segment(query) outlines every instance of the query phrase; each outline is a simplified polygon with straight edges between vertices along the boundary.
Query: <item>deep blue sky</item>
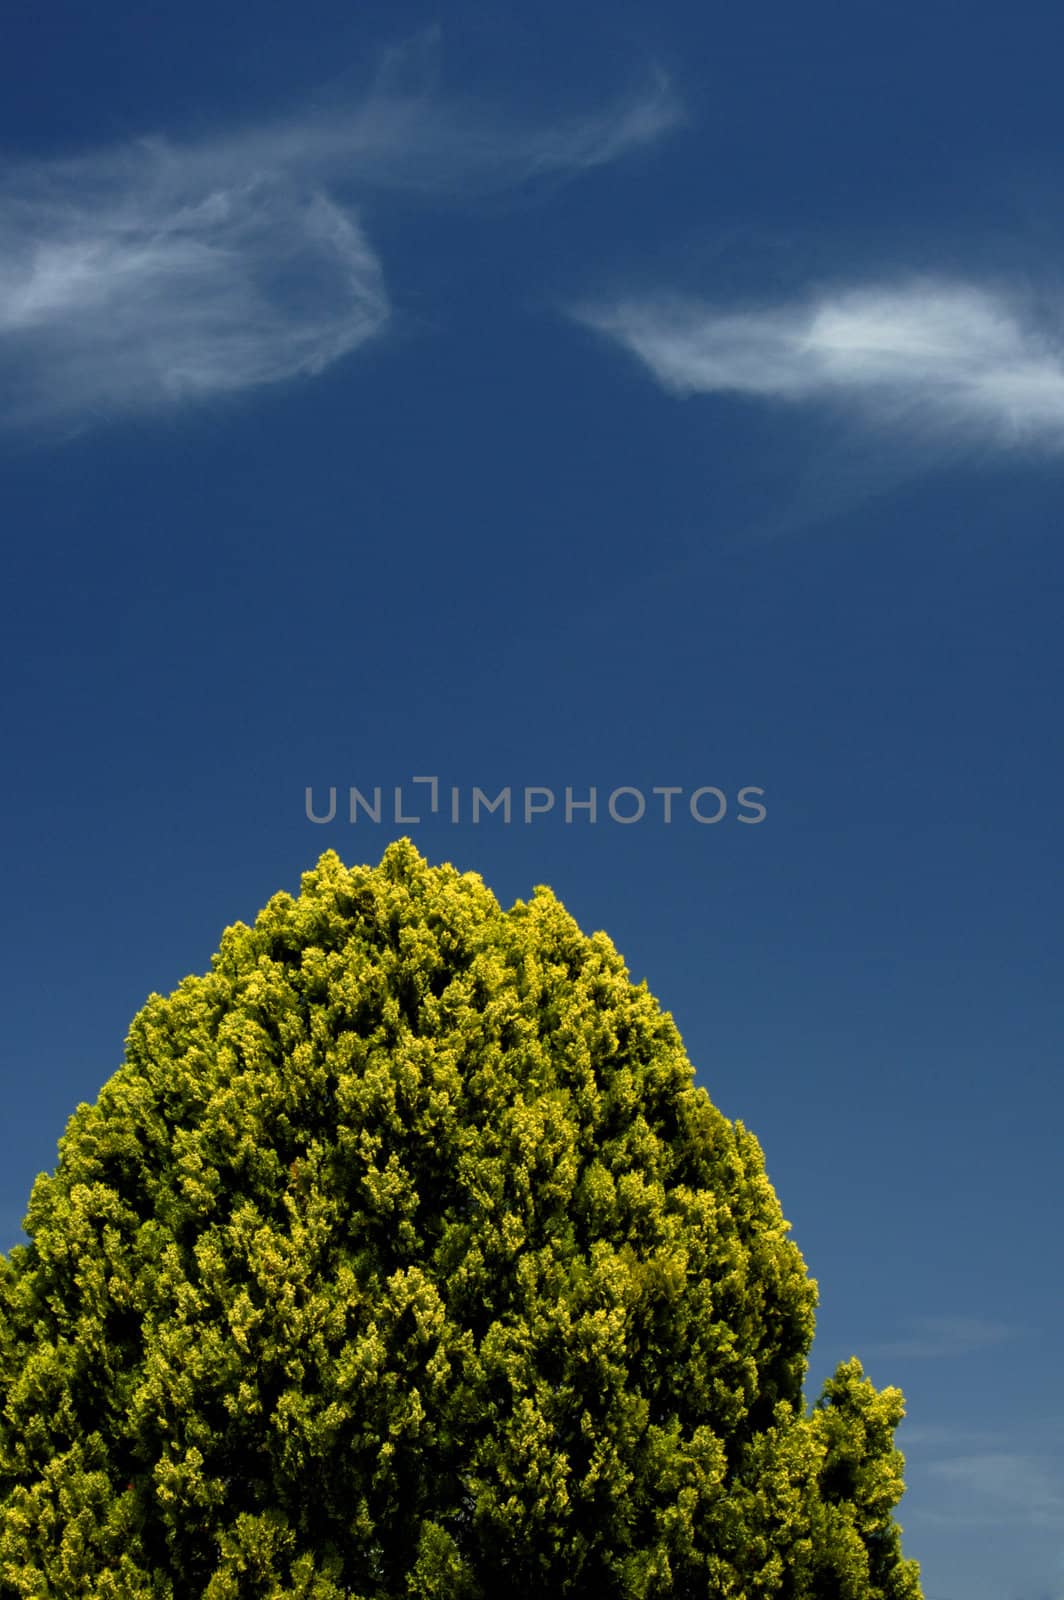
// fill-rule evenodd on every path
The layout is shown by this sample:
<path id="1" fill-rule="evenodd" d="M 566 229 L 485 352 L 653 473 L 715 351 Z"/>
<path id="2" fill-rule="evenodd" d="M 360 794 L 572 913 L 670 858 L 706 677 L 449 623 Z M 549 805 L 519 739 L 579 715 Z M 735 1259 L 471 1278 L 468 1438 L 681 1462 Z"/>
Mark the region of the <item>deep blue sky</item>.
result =
<path id="1" fill-rule="evenodd" d="M 1064 1593 L 1058 1157 L 1061 1113 L 1060 720 L 1064 379 L 1059 62 L 1064 30 L 1050 5 L 585 6 L 448 5 L 83 5 L 7 2 L 0 25 L 0 468 L 3 539 L 5 1006 L 0 1246 L 16 1242 L 30 1187 L 78 1101 L 95 1099 L 146 996 L 206 967 L 225 924 L 248 919 L 331 845 L 349 862 L 376 862 L 389 839 L 408 832 L 428 858 L 480 871 L 504 905 L 548 882 L 588 932 L 603 927 L 680 1026 L 701 1083 L 762 1139 L 772 1180 L 823 1294 L 809 1390 L 850 1353 L 907 1394 L 905 1550 L 922 1562 L 927 1600 L 1058 1600 Z M 448 790 L 553 787 L 557 811 L 531 823 L 425 817 L 409 779 L 434 773 Z M 422 823 L 344 821 L 346 788 L 400 785 Z M 719 786 L 733 802 L 720 824 L 700 827 L 679 800 L 667 826 L 652 788 Z M 606 797 L 624 784 L 648 795 L 643 822 L 609 821 Z M 304 815 L 305 787 L 340 789 L 339 820 L 317 827 Z M 565 787 L 599 790 L 599 822 L 560 817 Z M 740 825 L 733 798 L 744 784 L 765 789 L 765 822 Z"/>

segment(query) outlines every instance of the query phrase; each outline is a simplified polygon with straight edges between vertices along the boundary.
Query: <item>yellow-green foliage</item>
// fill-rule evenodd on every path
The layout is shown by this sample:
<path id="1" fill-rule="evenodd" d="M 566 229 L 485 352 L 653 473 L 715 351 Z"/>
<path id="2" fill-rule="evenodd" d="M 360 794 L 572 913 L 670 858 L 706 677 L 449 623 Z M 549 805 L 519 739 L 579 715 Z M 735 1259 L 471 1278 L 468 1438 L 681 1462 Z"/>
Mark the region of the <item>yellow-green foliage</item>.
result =
<path id="1" fill-rule="evenodd" d="M 472 1600 L 542 1596 L 919 1600 L 915 1563 L 902 1561 L 892 1511 L 903 1489 L 892 1433 L 903 1411 L 897 1390 L 875 1391 L 855 1361 L 842 1367 L 811 1414 L 801 1398 L 816 1294 L 769 1183 L 757 1139 L 719 1113 L 694 1078 L 675 1026 L 600 932 L 588 939 L 546 888 L 505 913 L 477 875 L 429 866 L 405 839 L 388 847 L 379 867 L 347 869 L 331 851 L 305 879 L 298 899 L 279 893 L 253 925 L 228 928 L 208 976 L 187 978 L 168 999 L 153 994 L 131 1026 L 125 1060 L 93 1105 L 79 1105 L 60 1143 L 57 1172 L 36 1180 L 25 1225 L 32 1242 L 0 1260 L 0 1595 L 32 1597 L 236 1597 Z"/>

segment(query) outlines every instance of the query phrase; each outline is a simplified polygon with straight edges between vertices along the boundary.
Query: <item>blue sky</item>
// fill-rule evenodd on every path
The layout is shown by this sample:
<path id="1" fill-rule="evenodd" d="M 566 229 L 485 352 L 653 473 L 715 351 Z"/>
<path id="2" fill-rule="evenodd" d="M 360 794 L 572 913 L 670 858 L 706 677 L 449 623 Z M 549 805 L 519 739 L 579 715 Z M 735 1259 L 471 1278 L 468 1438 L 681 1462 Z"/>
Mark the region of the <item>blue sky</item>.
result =
<path id="1" fill-rule="evenodd" d="M 407 832 L 427 857 L 479 871 L 505 905 L 548 882 L 588 932 L 601 926 L 679 1024 L 700 1080 L 723 1110 L 752 1127 L 822 1296 L 808 1391 L 850 1353 L 907 1394 L 905 1551 L 921 1560 L 929 1600 L 1059 1600 L 1064 1594 L 1064 1401 L 1059 1382 L 1060 871 L 1061 491 L 1064 484 L 1064 295 L 1059 194 L 1061 27 L 1052 9 L 898 5 L 541 7 L 524 15 L 458 0 L 442 14 L 419 5 L 33 7 L 13 0 L 0 23 L 0 463 L 3 497 L 5 1016 L 0 1222 L 8 1245 L 73 1106 L 96 1097 L 146 996 L 206 967 L 224 925 L 254 914 L 330 846 L 361 863 Z M 470 818 L 473 788 L 512 792 L 514 812 Z M 349 787 L 382 792 L 380 822 L 347 819 Z M 691 816 L 697 789 L 724 795 L 718 823 Z M 764 821 L 742 823 L 742 788 L 763 789 Z M 551 790 L 554 806 L 524 822 L 524 790 Z M 338 789 L 334 822 L 307 820 L 307 786 L 320 810 Z M 564 809 L 596 788 L 599 817 Z"/>

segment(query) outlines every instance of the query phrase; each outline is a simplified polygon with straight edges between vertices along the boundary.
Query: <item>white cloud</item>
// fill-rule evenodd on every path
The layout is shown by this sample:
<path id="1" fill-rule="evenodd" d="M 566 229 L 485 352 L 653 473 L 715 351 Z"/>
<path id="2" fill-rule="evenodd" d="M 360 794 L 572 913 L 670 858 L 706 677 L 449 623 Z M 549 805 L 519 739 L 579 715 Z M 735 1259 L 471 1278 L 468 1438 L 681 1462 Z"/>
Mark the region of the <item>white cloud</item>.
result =
<path id="1" fill-rule="evenodd" d="M 185 401 L 320 371 L 379 331 L 389 312 L 380 266 L 353 214 L 318 190 L 303 191 L 271 177 L 237 175 L 203 193 L 185 181 L 180 167 L 147 148 L 123 187 L 94 185 L 7 203 L 0 198 L 0 369 L 4 374 L 6 419 L 32 422 L 55 416 L 81 417 Z"/>
<path id="2" fill-rule="evenodd" d="M 576 178 L 655 141 L 681 124 L 686 113 L 666 74 L 655 69 L 644 86 L 593 112 L 556 118 L 550 122 L 520 123 L 508 109 L 490 109 L 439 93 L 435 29 L 409 47 L 392 52 L 385 69 L 359 102 L 236 132 L 188 153 L 198 168 L 209 169 L 220 163 L 299 173 L 310 170 L 339 185 L 406 190 L 458 199 L 514 188 L 543 176 Z M 413 75 L 413 88 L 403 81 Z"/>
<path id="3" fill-rule="evenodd" d="M 1060 1418 L 1051 1407 L 1033 1416 L 1016 1416 L 1008 1428 L 901 1423 L 898 1442 L 906 1460 L 906 1494 L 902 1509 L 907 1551 L 920 1557 L 927 1596 L 1026 1596 L 1030 1600 L 1064 1600 L 1060 1590 L 1061 1556 L 1060 1531 L 1064 1524 L 1064 1465 L 1059 1452 Z"/>
<path id="4" fill-rule="evenodd" d="M 754 310 L 725 310 L 687 299 L 642 298 L 578 310 L 577 318 L 618 341 L 640 359 L 663 386 L 678 394 L 733 393 L 783 401 L 832 403 L 872 425 L 979 440 L 1006 447 L 1064 448 L 1064 322 L 1028 314 L 1005 294 L 942 279 L 912 279 L 903 282 L 833 291 L 804 302 Z"/>
<path id="5" fill-rule="evenodd" d="M 980 1317 L 940 1317 L 926 1316 L 907 1319 L 912 1334 L 873 1346 L 867 1353 L 878 1358 L 927 1359 L 951 1358 L 997 1346 L 1018 1337 L 1022 1331 L 1014 1326 Z"/>
<path id="6" fill-rule="evenodd" d="M 380 262 L 365 233 L 359 207 L 368 188 L 386 186 L 456 197 L 513 187 L 545 173 L 577 176 L 657 137 L 678 120 L 680 110 L 665 79 L 607 111 L 547 128 L 503 128 L 424 91 L 401 93 L 383 77 L 356 106 L 224 133 L 182 146 L 156 137 L 70 159 L 12 166 L 0 184 L 0 420 L 10 424 L 57 420 L 73 422 L 200 399 L 320 372 L 382 331 L 389 317 L 389 299 Z"/>
<path id="7" fill-rule="evenodd" d="M 667 77 L 656 71 L 648 90 L 617 105 L 609 112 L 595 117 L 572 120 L 555 129 L 537 134 L 527 141 L 522 157 L 528 176 L 541 172 L 563 171 L 584 172 L 607 164 L 671 131 L 684 119 L 682 109 Z"/>
<path id="8" fill-rule="evenodd" d="M 1008 1451 L 989 1451 L 941 1459 L 928 1463 L 925 1470 L 937 1480 L 945 1499 L 925 1513 L 929 1520 L 953 1523 L 1016 1522 L 1055 1528 L 1064 1527 L 1064 1498 L 1059 1465 L 1043 1457 Z"/>

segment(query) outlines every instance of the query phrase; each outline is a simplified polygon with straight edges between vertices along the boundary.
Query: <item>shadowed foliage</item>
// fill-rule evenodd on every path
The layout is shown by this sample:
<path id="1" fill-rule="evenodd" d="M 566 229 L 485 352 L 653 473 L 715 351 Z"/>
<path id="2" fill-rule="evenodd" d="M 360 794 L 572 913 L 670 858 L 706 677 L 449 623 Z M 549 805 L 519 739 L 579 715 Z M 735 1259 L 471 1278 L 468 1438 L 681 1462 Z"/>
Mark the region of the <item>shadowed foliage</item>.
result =
<path id="1" fill-rule="evenodd" d="M 892 1432 L 903 1414 L 898 1390 L 875 1391 L 855 1360 L 842 1365 L 810 1412 L 801 1394 L 817 1296 L 768 1180 L 757 1140 L 697 1088 L 676 1028 L 601 932 L 587 938 L 547 888 L 504 912 L 478 875 L 430 865 L 403 839 L 374 868 L 347 869 L 331 851 L 304 877 L 299 898 L 277 894 L 252 926 L 229 927 L 209 973 L 149 1000 L 130 1028 L 124 1062 L 91 1105 L 79 1105 L 61 1138 L 56 1172 L 36 1179 L 24 1228 L 32 1241 L 0 1258 L 0 1596 L 307 1600 L 563 1596 L 759 1600 L 920 1600 L 917 1565 L 902 1558 L 893 1511 L 904 1489 Z"/>

